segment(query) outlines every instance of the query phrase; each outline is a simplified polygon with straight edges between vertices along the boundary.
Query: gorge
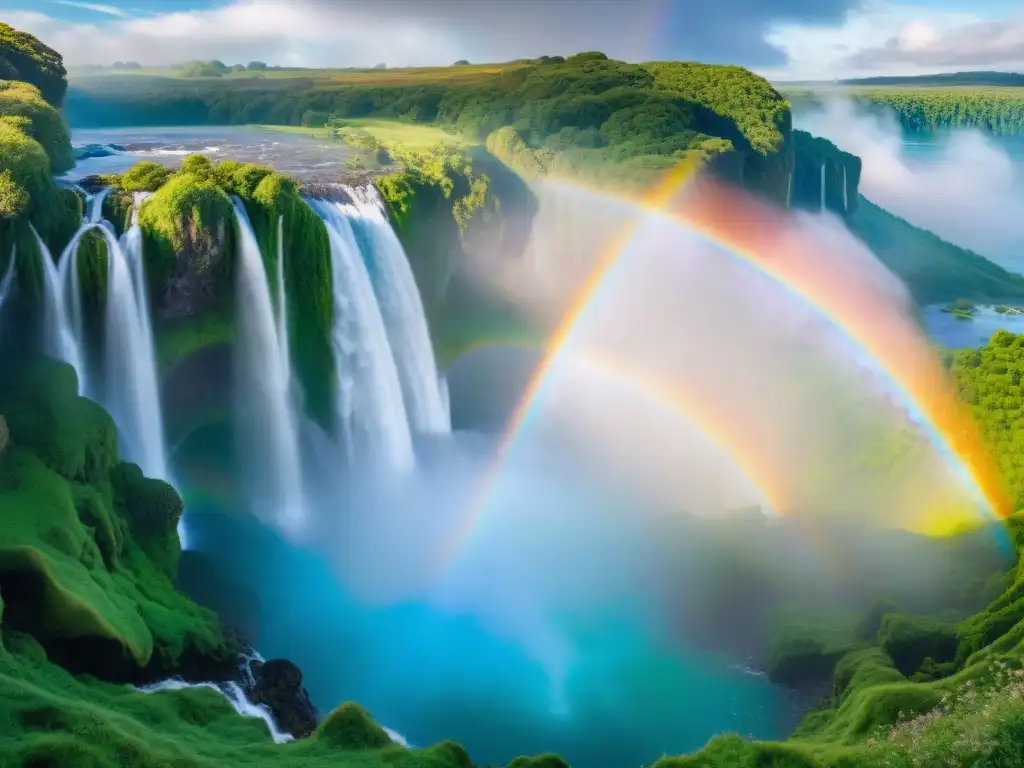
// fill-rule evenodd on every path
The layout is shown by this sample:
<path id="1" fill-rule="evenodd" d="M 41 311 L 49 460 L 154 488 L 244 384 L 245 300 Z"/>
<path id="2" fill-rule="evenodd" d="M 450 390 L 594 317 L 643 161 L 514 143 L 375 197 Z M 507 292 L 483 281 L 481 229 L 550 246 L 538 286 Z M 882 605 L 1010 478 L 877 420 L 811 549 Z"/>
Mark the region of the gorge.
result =
<path id="1" fill-rule="evenodd" d="M 128 122 L 150 137 L 144 150 L 95 133 L 88 143 L 111 148 L 67 177 L 70 137 L 50 134 L 61 98 L 17 82 L 0 89 L 0 474 L 0 766 L 243 765 L 561 768 L 884 765 L 920 746 L 886 735 L 968 684 L 998 691 L 1019 669 L 1019 461 L 1002 447 L 1017 436 L 1022 339 L 999 331 L 985 347 L 939 357 L 918 320 L 924 302 L 1017 298 L 1024 278 L 890 215 L 860 195 L 861 158 L 793 127 L 788 104 L 763 80 L 740 68 L 671 63 L 632 65 L 592 53 L 530 61 L 480 75 L 475 91 L 384 83 L 386 118 L 364 105 L 362 85 L 325 93 L 268 79 L 245 90 L 173 83 L 86 95 L 72 82 L 66 110 L 74 125 Z M 303 124 L 330 158 L 331 180 L 223 156 L 216 130 L 141 129 L 174 112 L 184 123 L 233 122 L 237 110 L 253 121 Z M 232 127 L 230 137 L 256 156 L 286 132 Z M 662 195 L 637 195 L 656 180 Z"/>

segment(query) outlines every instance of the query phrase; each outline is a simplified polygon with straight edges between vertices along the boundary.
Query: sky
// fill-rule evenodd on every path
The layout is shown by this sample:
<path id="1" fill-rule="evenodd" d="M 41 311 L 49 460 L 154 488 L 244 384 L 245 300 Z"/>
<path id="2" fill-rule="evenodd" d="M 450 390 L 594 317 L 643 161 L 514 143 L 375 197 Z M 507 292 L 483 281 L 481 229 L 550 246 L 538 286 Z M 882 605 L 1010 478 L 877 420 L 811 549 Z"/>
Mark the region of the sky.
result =
<path id="1" fill-rule="evenodd" d="M 1024 72 L 1024 4 L 1019 0 L 96 0 L 0 0 L 0 20 L 36 35 L 63 55 L 70 66 L 130 60 L 154 67 L 194 59 L 219 59 L 229 64 L 258 60 L 273 64 L 317 67 L 446 65 L 462 59 L 481 63 L 596 49 L 624 60 L 674 59 L 739 64 L 775 80 L 834 78 L 987 69 Z"/>

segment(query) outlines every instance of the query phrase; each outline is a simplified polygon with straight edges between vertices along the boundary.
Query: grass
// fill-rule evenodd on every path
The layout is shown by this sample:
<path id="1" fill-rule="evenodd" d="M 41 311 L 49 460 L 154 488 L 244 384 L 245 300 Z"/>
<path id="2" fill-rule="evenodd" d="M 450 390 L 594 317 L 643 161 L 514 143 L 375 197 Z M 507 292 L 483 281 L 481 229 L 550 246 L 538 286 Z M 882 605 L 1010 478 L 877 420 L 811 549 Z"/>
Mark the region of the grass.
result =
<path id="1" fill-rule="evenodd" d="M 107 768 L 114 765 L 135 768 L 217 768 L 230 765 L 239 768 L 441 768 L 458 768 L 469 764 L 461 747 L 447 742 L 425 750 L 412 750 L 380 742 L 380 729 L 355 704 L 344 705 L 324 722 L 313 737 L 284 745 L 273 744 L 262 720 L 239 717 L 222 695 L 206 687 L 146 694 L 121 685 L 104 683 L 90 678 L 74 678 L 56 665 L 46 663 L 44 651 L 29 637 L 8 631 L 4 636 L 6 649 L 0 647 L 0 768 L 24 768 L 28 766 L 73 766 L 77 768 Z"/>
<path id="2" fill-rule="evenodd" d="M 412 151 L 422 151 L 446 144 L 461 147 L 474 146 L 473 142 L 464 137 L 449 132 L 440 127 L 434 125 L 379 118 L 365 118 L 361 119 L 345 119 L 345 126 L 365 130 L 386 146 L 400 145 Z M 310 135 L 324 139 L 333 139 L 331 128 L 313 128 L 294 126 L 255 125 L 261 129 L 303 135 Z"/>

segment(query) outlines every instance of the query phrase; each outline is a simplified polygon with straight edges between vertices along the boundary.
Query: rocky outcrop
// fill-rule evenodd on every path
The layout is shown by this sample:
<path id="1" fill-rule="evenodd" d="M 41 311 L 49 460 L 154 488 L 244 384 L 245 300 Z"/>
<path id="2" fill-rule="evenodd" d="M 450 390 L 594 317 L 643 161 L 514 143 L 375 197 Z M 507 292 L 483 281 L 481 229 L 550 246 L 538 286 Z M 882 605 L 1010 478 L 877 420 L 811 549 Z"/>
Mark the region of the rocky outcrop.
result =
<path id="1" fill-rule="evenodd" d="M 284 659 L 273 659 L 265 662 L 257 659 L 248 663 L 251 674 L 251 687 L 248 693 L 253 703 L 262 704 L 268 708 L 279 728 L 298 738 L 309 736 L 315 731 L 318 722 L 316 710 L 303 686 L 303 676 L 299 667 L 292 662 Z"/>

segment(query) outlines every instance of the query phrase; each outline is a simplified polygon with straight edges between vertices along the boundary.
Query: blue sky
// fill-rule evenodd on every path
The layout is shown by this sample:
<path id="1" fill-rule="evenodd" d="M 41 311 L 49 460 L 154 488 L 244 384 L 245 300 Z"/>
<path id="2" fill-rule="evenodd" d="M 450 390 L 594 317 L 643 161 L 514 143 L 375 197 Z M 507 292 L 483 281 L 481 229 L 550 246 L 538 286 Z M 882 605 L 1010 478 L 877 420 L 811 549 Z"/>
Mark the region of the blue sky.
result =
<path id="1" fill-rule="evenodd" d="M 230 64 L 257 59 L 284 65 L 347 66 L 448 64 L 455 60 L 488 61 L 598 49 L 627 60 L 688 59 L 741 64 L 779 80 L 985 69 L 1024 71 L 1024 2 L 1017 0 L 100 0 L 0 0 L 0 19 L 35 34 L 62 53 L 70 66 L 132 60 L 151 65 L 165 65 L 196 58 L 218 58 Z"/>

